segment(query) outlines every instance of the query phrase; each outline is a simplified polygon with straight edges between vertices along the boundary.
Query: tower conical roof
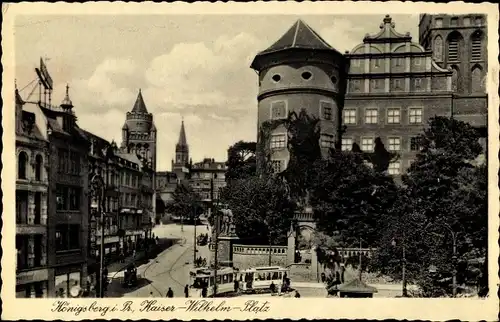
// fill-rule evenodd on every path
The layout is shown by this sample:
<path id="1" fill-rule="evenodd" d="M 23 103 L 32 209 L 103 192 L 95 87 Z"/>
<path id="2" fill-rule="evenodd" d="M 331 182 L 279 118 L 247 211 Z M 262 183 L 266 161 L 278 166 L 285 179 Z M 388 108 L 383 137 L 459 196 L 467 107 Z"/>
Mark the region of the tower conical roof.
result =
<path id="1" fill-rule="evenodd" d="M 142 96 L 141 89 L 139 89 L 139 92 L 136 101 L 132 110 L 132 112 L 141 113 L 148 113 L 147 109 Z"/>
<path id="2" fill-rule="evenodd" d="M 177 146 L 182 147 L 187 147 L 187 142 L 185 130 L 184 123 L 184 121 L 182 120 L 180 132 L 178 141 Z"/>
<path id="3" fill-rule="evenodd" d="M 326 50 L 334 50 L 321 36 L 308 25 L 303 21 L 299 18 L 292 26 L 282 37 L 267 49 L 259 53 L 260 55 L 283 50 L 293 48 L 307 49 Z"/>

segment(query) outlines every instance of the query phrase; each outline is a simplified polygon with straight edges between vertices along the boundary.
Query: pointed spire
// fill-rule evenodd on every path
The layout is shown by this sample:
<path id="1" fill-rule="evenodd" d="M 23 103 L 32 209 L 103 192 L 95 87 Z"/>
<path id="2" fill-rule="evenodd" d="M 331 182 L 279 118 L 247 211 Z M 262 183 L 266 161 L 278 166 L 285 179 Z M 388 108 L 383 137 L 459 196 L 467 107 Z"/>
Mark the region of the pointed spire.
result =
<path id="1" fill-rule="evenodd" d="M 67 84 L 66 87 L 66 93 L 65 97 L 62 102 L 61 105 L 63 107 L 69 107 L 69 108 L 73 107 L 73 106 L 72 102 L 69 97 L 69 84 Z"/>
<path id="2" fill-rule="evenodd" d="M 187 146 L 187 142 L 185 130 L 183 117 L 182 116 L 181 127 L 179 137 L 179 139 L 177 145 L 178 146 L 186 147 Z"/>
<path id="3" fill-rule="evenodd" d="M 141 89 L 139 89 L 139 92 L 136 101 L 132 110 L 133 113 L 148 113 L 146 106 L 144 102 Z"/>

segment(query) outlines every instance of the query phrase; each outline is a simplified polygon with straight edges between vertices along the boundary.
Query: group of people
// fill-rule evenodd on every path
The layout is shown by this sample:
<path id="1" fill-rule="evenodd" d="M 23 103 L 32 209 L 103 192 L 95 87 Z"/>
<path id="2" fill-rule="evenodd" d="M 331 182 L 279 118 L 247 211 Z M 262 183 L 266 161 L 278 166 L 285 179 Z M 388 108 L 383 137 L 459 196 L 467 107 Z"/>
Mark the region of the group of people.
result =
<path id="1" fill-rule="evenodd" d="M 207 265 L 207 261 L 204 257 L 203 259 L 201 256 L 199 257 L 195 260 L 195 267 L 205 267 Z"/>

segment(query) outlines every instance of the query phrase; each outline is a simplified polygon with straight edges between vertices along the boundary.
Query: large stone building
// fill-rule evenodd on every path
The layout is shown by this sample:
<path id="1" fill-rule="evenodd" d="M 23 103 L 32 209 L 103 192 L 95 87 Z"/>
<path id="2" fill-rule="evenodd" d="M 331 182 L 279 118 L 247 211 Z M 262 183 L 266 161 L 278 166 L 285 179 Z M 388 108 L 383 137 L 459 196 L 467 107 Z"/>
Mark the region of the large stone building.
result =
<path id="1" fill-rule="evenodd" d="M 16 249 L 17 253 L 16 264 L 16 297 L 48 297 L 49 284 L 53 290 L 54 269 L 48 265 L 48 253 L 53 249 L 47 247 L 48 241 L 48 193 L 49 177 L 48 135 L 43 116 L 40 112 L 36 113 L 23 110 L 24 103 L 16 88 L 15 95 L 15 121 L 17 169 L 16 184 Z"/>
<path id="2" fill-rule="evenodd" d="M 267 49 L 257 54 L 250 67 L 258 72 L 259 82 L 258 105 L 258 123 L 259 129 L 265 121 L 287 118 L 290 112 L 298 113 L 304 108 L 309 115 L 320 118 L 321 132 L 321 146 L 326 151 L 334 146 L 339 134 L 340 122 L 339 112 L 342 110 L 345 90 L 346 58 L 322 39 L 317 33 L 302 20 L 298 20 L 280 39 Z M 273 170 L 277 172 L 284 170 L 288 164 L 289 154 L 287 147 L 287 134 L 283 125 L 273 130 L 268 146 L 271 151 L 271 155 Z"/>
<path id="3" fill-rule="evenodd" d="M 420 148 L 417 137 L 429 119 L 434 116 L 451 116 L 469 123 L 486 132 L 487 98 L 484 85 L 487 58 L 486 54 L 485 17 L 481 15 L 456 16 L 436 15 L 422 15 L 420 19 L 420 43 L 412 41 L 411 35 L 397 32 L 391 17 L 387 15 L 383 19 L 378 33 L 366 35 L 362 42 L 344 55 L 339 54 L 308 26 L 300 20 L 280 39 L 268 49 L 256 55 L 251 67 L 259 72 L 258 125 L 268 120 L 284 118 L 291 112 L 304 108 L 309 114 L 319 118 L 322 132 L 321 147 L 333 147 L 336 142 L 342 150 L 350 150 L 355 143 L 364 151 L 372 152 L 378 138 L 388 150 L 400 156 L 390 164 L 387 172 L 397 176 L 407 169 Z M 288 158 L 287 135 L 283 129 L 276 129 L 272 135 L 268 146 L 273 150 L 272 159 L 276 170 L 283 170 Z"/>
<path id="4" fill-rule="evenodd" d="M 439 115 L 450 116 L 452 103 L 452 72 L 438 66 L 432 58 L 432 53 L 413 41 L 409 33 L 402 34 L 395 31 L 395 24 L 390 16 L 386 16 L 383 20 L 378 33 L 365 36 L 362 43 L 353 48 L 347 56 L 350 61 L 346 99 L 343 114 L 343 123 L 347 129 L 342 138 L 342 149 L 349 150 L 355 142 L 364 151 L 373 152 L 376 138 L 380 138 L 386 149 L 399 155 L 398 159 L 390 164 L 388 170 L 390 174 L 399 175 L 409 166 L 419 149 L 417 136 L 422 132 L 423 127 L 432 116 Z"/>
<path id="5" fill-rule="evenodd" d="M 481 14 L 454 15 L 424 14 L 420 16 L 419 29 L 420 44 L 427 50 L 432 51 L 434 59 L 438 65 L 452 71 L 452 79 L 453 101 L 452 110 L 453 116 L 481 129 L 485 132 L 487 123 L 487 110 L 488 104 L 487 100 L 486 85 L 488 65 L 487 46 L 487 31 L 486 16 Z"/>

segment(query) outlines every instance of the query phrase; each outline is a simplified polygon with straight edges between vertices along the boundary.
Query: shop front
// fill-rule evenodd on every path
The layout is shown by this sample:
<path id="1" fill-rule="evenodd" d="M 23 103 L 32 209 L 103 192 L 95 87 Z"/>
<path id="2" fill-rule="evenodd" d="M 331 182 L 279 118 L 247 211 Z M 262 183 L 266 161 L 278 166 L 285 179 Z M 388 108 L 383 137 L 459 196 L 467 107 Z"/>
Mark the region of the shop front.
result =
<path id="1" fill-rule="evenodd" d="M 16 280 L 16 298 L 44 298 L 48 297 L 48 268 L 41 269 L 21 272 L 17 273 Z"/>
<path id="2" fill-rule="evenodd" d="M 55 283 L 54 281 L 55 289 L 55 296 L 61 298 L 67 298 L 80 297 L 85 287 L 85 282 L 83 279 L 85 274 L 82 272 L 82 268 L 80 265 L 75 267 L 67 268 L 56 270 L 55 275 Z"/>

